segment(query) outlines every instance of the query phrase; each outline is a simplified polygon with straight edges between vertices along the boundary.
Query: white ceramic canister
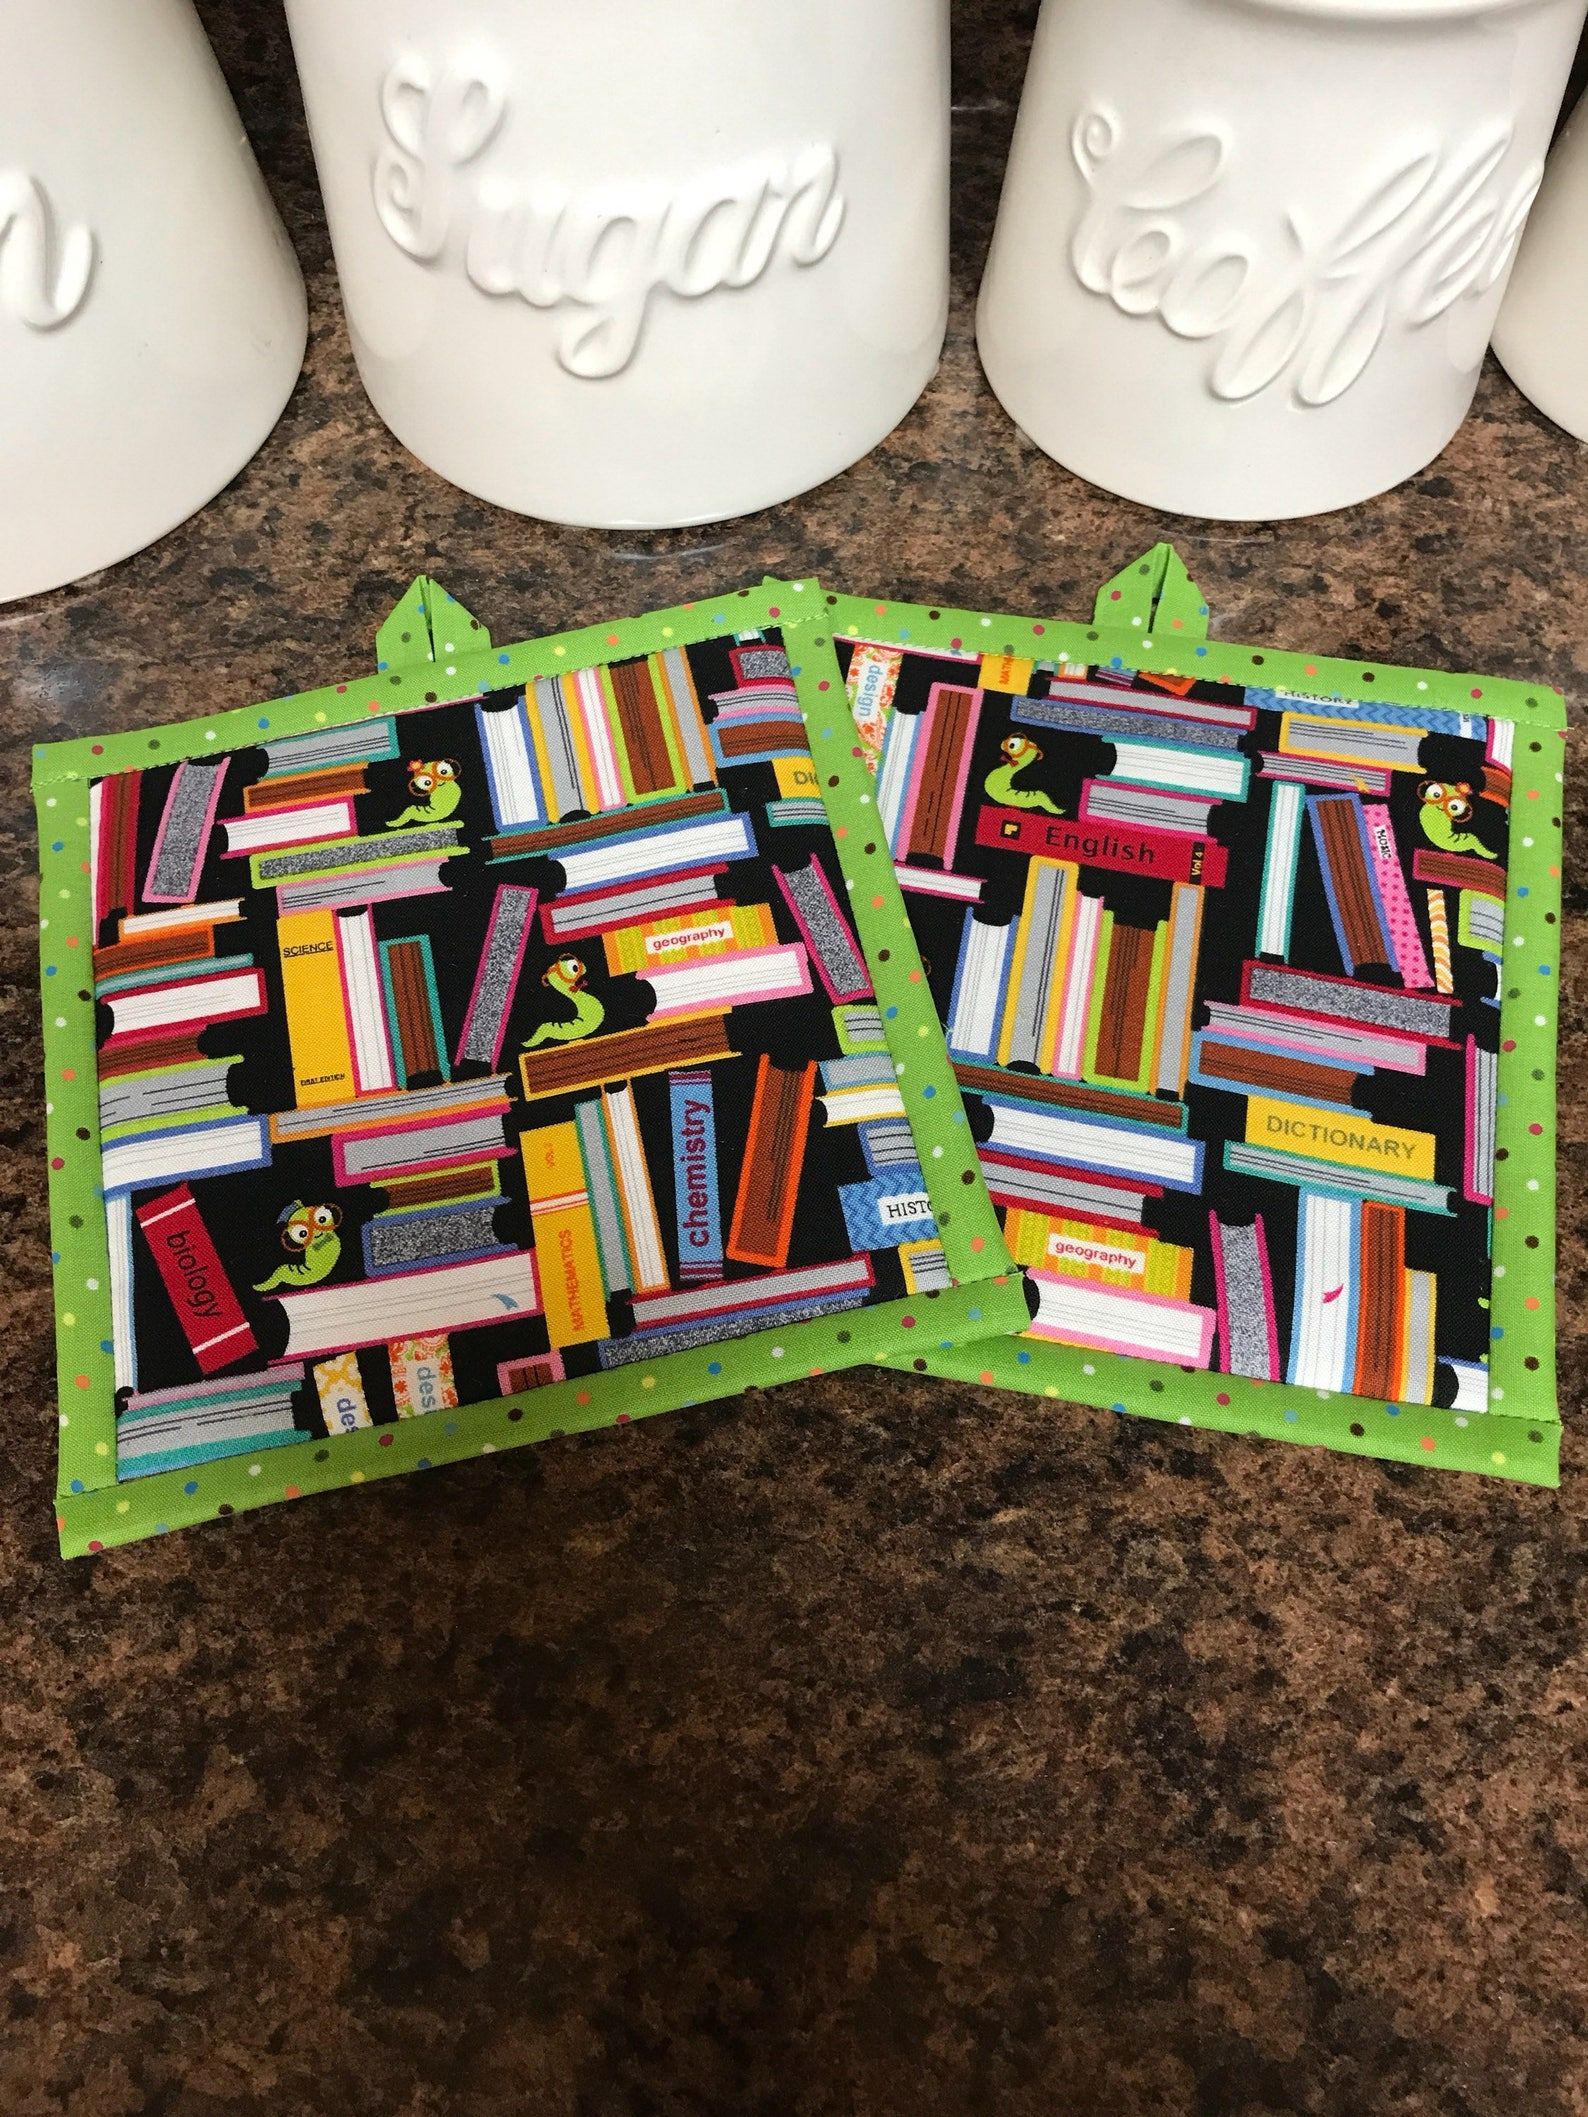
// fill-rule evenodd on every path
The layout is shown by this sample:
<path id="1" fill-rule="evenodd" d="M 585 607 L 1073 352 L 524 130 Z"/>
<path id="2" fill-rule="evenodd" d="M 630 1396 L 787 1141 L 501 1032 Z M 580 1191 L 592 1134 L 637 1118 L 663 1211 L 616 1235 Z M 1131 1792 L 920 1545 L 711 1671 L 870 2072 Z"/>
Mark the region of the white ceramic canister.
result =
<path id="1" fill-rule="evenodd" d="M 1588 99 L 1579 104 L 1550 157 L 1540 198 L 1530 218 L 1495 331 L 1494 349 L 1514 382 L 1545 414 L 1581 440 L 1588 441 Z"/>
<path id="2" fill-rule="evenodd" d="M 303 280 L 190 0 L 5 0 L 0 65 L 0 603 L 51 588 L 120 559 L 155 540 L 202 506 L 249 460 L 275 424 L 300 371 L 307 336 Z"/>
<path id="3" fill-rule="evenodd" d="M 1516 242 L 1535 191 L 1585 9 L 1583 0 L 1131 0 L 1044 0 L 980 309 L 977 336 L 988 377 L 1007 411 L 1041 448 L 1081 476 L 1141 503 L 1189 514 L 1244 520 L 1309 514 L 1360 501 L 1414 474 L 1445 446 L 1468 411 Z"/>
<path id="4" fill-rule="evenodd" d="M 911 408 L 939 361 L 948 303 L 948 0 L 528 0 L 287 0 L 355 354 L 374 407 L 415 455 L 456 484 L 499 505 L 555 520 L 604 527 L 663 527 L 721 519 L 782 501 L 842 471 L 877 444 Z"/>

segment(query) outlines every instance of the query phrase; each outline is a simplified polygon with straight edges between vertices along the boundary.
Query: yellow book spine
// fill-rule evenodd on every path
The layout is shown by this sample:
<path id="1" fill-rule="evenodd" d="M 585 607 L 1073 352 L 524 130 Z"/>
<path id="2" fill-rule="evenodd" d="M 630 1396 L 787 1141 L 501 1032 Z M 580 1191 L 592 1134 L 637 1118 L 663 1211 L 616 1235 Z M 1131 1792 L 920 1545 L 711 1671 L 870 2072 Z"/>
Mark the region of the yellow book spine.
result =
<path id="1" fill-rule="evenodd" d="M 814 797 L 819 795 L 820 785 L 814 761 L 808 757 L 783 756 L 773 759 L 773 768 L 779 796 L 783 798 Z"/>
<path id="2" fill-rule="evenodd" d="M 530 682 L 526 685 L 524 710 L 534 753 L 536 773 L 545 803 L 548 823 L 555 824 L 563 813 L 558 804 L 555 780 L 551 770 L 550 757 L 535 684 Z"/>
<path id="3" fill-rule="evenodd" d="M 1016 1020 L 1016 1002 L 1020 989 L 1028 951 L 1036 889 L 1041 870 L 1040 863 L 1033 861 L 1028 868 L 1025 894 L 1019 919 L 1004 995 L 1004 1003 L 997 1050 L 997 1061 L 1001 1066 L 1010 1064 Z"/>
<path id="4" fill-rule="evenodd" d="M 570 1122 L 534 1129 L 523 1135 L 521 1146 L 544 1312 L 552 1347 L 588 1343 L 610 1335 L 593 1214 L 588 1196 L 576 1124 Z"/>
<path id="5" fill-rule="evenodd" d="M 285 914 L 277 923 L 277 940 L 297 1105 L 301 1108 L 348 1101 L 356 1095 L 350 1037 L 346 1017 L 334 912 L 326 909 Z"/>
<path id="6" fill-rule="evenodd" d="M 1435 1140 L 1432 1134 L 1376 1123 L 1361 1117 L 1272 1098 L 1251 1097 L 1247 1105 L 1246 1144 L 1283 1149 L 1297 1155 L 1363 1171 L 1384 1172 L 1432 1182 L 1435 1172 Z"/>

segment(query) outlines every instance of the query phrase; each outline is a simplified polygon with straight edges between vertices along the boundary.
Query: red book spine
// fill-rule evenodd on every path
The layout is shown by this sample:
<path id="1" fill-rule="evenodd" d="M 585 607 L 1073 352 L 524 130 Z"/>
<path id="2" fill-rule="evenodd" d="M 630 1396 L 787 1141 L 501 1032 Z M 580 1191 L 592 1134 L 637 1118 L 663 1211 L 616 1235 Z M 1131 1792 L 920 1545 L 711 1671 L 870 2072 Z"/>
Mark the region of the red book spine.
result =
<path id="1" fill-rule="evenodd" d="M 1228 878 L 1226 849 L 1211 838 L 1143 829 L 1128 829 L 1088 820 L 1074 822 L 1041 814 L 1023 814 L 1004 807 L 982 806 L 977 819 L 977 845 L 1113 871 L 1141 874 L 1157 879 L 1222 887 Z"/>
<path id="2" fill-rule="evenodd" d="M 148 1200 L 135 1214 L 201 1372 L 208 1375 L 258 1351 L 256 1336 L 244 1316 L 231 1283 L 188 1186 L 184 1184 Z"/>

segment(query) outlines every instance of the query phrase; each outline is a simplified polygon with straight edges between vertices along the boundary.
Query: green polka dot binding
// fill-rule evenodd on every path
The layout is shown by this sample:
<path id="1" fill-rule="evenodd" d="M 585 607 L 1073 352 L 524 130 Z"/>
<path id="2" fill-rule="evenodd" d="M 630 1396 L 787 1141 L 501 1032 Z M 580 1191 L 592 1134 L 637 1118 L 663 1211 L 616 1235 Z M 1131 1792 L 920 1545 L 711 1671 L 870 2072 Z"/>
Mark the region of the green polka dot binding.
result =
<path id="1" fill-rule="evenodd" d="M 1025 1300 L 977 1169 L 974 1145 L 893 874 L 857 850 L 875 821 L 869 777 L 853 755 L 849 726 L 826 721 L 815 668 L 802 665 L 795 681 L 841 863 L 851 884 L 850 913 L 871 973 L 892 1057 L 917 1091 L 907 1106 L 935 1207 L 952 1195 L 955 1209 L 938 1213 L 952 1286 L 931 1294 L 820 1318 L 575 1379 L 461 1410 L 210 1461 L 117 1483 L 113 1341 L 106 1215 L 100 1181 L 94 1005 L 52 1006 L 64 966 L 91 958 L 89 786 L 94 779 L 133 768 L 223 752 L 393 712 L 437 696 L 457 700 L 733 633 L 790 628 L 814 583 L 782 583 L 504 649 L 434 581 L 418 580 L 380 632 L 375 674 L 162 729 L 86 738 L 36 749 L 33 775 L 42 842 L 40 944 L 60 1412 L 57 1521 L 63 1554 L 74 1556 L 270 1504 L 654 1415 L 793 1376 L 884 1360 L 913 1343 L 920 1299 L 930 1298 L 937 1339 L 954 1344 L 986 1329 L 1015 1330 L 1025 1318 Z"/>
<path id="2" fill-rule="evenodd" d="M 1415 725 L 1420 714 L 1445 713 L 1512 723 L 1516 731 L 1504 951 L 1510 982 L 1502 986 L 1492 1222 L 1493 1316 L 1487 1411 L 1402 1404 L 1174 1367 L 1155 1374 L 1137 1357 L 1024 1341 L 927 1350 L 927 1371 L 1141 1416 L 1544 1485 L 1558 1484 L 1560 1432 L 1555 1383 L 1555 1077 L 1561 882 L 1560 763 L 1566 713 L 1560 693 L 1538 683 L 1209 642 L 1207 605 L 1172 548 L 1162 544 L 1105 585 L 1090 625 L 828 594 L 820 611 L 820 639 L 805 633 L 800 657 L 835 694 L 844 687 L 831 636 L 963 657 L 994 652 L 1067 670 L 1117 668 L 1340 702 L 1360 701 L 1381 722 Z M 916 1369 L 922 1357 L 912 1348 L 888 1363 Z"/>

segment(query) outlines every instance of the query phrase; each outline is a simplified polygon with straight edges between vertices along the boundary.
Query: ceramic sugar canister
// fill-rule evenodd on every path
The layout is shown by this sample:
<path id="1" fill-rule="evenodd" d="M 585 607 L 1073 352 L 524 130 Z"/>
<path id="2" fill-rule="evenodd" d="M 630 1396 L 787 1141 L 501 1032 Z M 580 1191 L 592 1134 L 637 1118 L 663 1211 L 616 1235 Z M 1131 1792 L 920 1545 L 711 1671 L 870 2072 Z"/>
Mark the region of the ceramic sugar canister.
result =
<path id="1" fill-rule="evenodd" d="M 978 318 L 979 349 L 994 392 L 1034 441 L 1072 471 L 1127 497 L 1173 511 L 1237 520 L 1304 515 L 1360 501 L 1412 475 L 1445 447 L 1467 412 L 1586 12 L 1583 0 L 1132 0 L 1044 0 Z"/>
<path id="2" fill-rule="evenodd" d="M 289 0 L 288 10 L 355 353 L 374 407 L 416 456 L 466 490 L 520 512 L 597 527 L 658 527 L 721 519 L 786 499 L 844 469 L 880 441 L 914 404 L 939 359 L 948 309 L 948 0 L 781 0 L 776 8 L 715 0 Z"/>
<path id="3" fill-rule="evenodd" d="M 1498 321 L 1493 347 L 1512 379 L 1546 415 L 1580 439 L 1588 442 L 1588 99 L 1579 104 L 1552 151 L 1541 195 L 1530 219 Z"/>
<path id="4" fill-rule="evenodd" d="M 0 603 L 51 588 L 129 555 L 164 534 L 209 500 L 249 459 L 276 423 L 301 368 L 306 336 L 304 284 L 190 0 L 6 0 L 0 75 Z"/>

